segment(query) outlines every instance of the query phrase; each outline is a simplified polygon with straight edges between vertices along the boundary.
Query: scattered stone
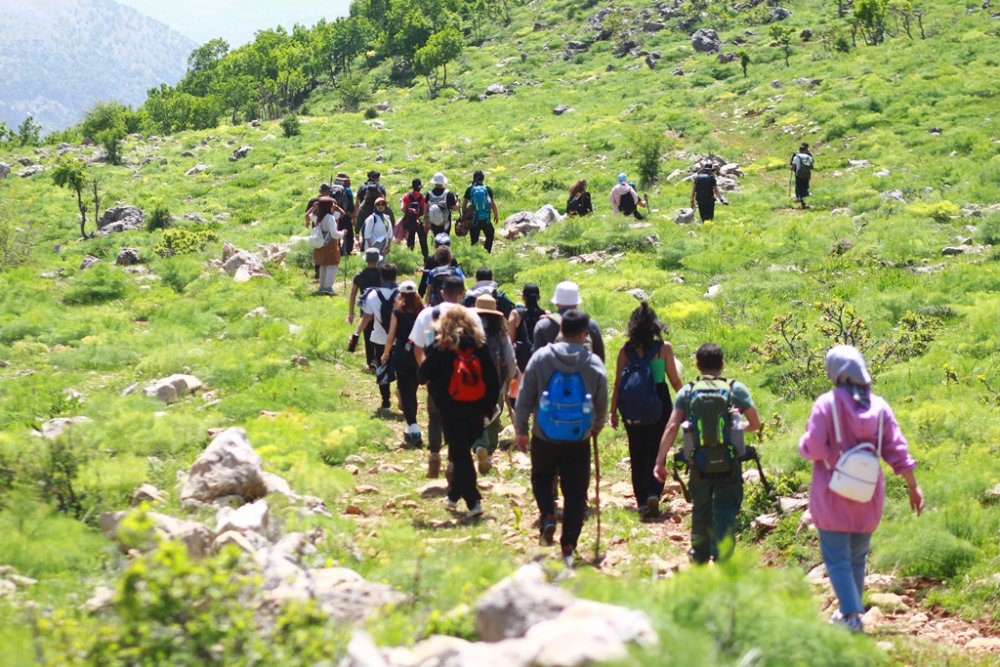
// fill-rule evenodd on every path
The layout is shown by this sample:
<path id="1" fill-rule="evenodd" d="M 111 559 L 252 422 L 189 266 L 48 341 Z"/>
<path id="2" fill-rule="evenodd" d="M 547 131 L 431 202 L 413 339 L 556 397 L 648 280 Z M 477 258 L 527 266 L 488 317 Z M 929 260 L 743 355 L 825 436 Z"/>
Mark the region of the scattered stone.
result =
<path id="1" fill-rule="evenodd" d="M 185 172 L 185 176 L 194 176 L 202 173 L 211 168 L 211 166 L 203 163 L 199 163 Z"/>
<path id="2" fill-rule="evenodd" d="M 126 205 L 120 205 L 105 210 L 101 217 L 97 222 L 99 233 L 103 234 L 124 232 L 143 228 L 145 220 L 144 212 L 136 206 Z"/>
<path id="3" fill-rule="evenodd" d="M 856 160 L 848 160 L 849 169 L 857 169 L 868 168 L 872 166 L 870 161 L 865 159 L 860 159 Z"/>
<path id="4" fill-rule="evenodd" d="M 264 480 L 261 460 L 250 444 L 243 428 L 234 427 L 227 429 L 215 437 L 211 443 L 197 459 L 188 471 L 182 486 L 181 498 L 209 502 L 225 495 L 238 495 L 250 501 L 267 495 L 267 486 Z"/>
<path id="5" fill-rule="evenodd" d="M 567 112 L 572 111 L 571 107 L 564 105 L 557 105 L 553 110 L 553 115 L 559 116 Z"/>
<path id="6" fill-rule="evenodd" d="M 785 497 L 781 497 L 779 500 L 779 507 L 782 514 L 788 514 L 808 508 L 809 502 L 809 498 Z"/>
<path id="7" fill-rule="evenodd" d="M 126 247 L 121 250 L 116 258 L 115 263 L 116 266 L 132 266 L 140 263 L 139 251 L 134 248 Z"/>
<path id="8" fill-rule="evenodd" d="M 112 588 L 103 585 L 97 587 L 92 595 L 84 604 L 84 610 L 91 614 L 97 614 L 104 611 L 109 610 L 113 607 L 115 594 Z"/>
<path id="9" fill-rule="evenodd" d="M 758 535 L 761 535 L 769 532 L 775 529 L 780 524 L 780 516 L 777 514 L 767 514 L 756 517 L 750 524 L 750 529 Z"/>
<path id="10" fill-rule="evenodd" d="M 719 295 L 722 291 L 722 284 L 716 284 L 708 287 L 707 292 L 703 296 L 710 299 L 715 297 Z"/>
<path id="11" fill-rule="evenodd" d="M 44 171 L 44 168 L 40 165 L 33 165 L 26 168 L 19 172 L 18 176 L 22 178 L 28 178 Z"/>
<path id="12" fill-rule="evenodd" d="M 390 102 L 386 101 L 375 105 L 376 110 L 382 112 L 386 112 L 391 111 L 391 107 Z"/>
<path id="13" fill-rule="evenodd" d="M 885 620 L 885 616 L 881 609 L 877 606 L 873 606 L 863 615 L 862 619 L 863 623 L 866 628 L 873 628 L 881 624 Z"/>
<path id="14" fill-rule="evenodd" d="M 55 440 L 67 430 L 80 424 L 93 423 L 93 420 L 85 416 L 67 417 L 54 418 L 42 424 L 40 434 L 45 440 Z"/>
<path id="15" fill-rule="evenodd" d="M 965 649 L 994 651 L 1000 650 L 1000 638 L 990 637 L 977 637 L 967 642 L 964 646 Z"/>
<path id="16" fill-rule="evenodd" d="M 487 87 L 485 95 L 489 96 L 498 95 L 508 95 L 511 91 L 502 84 L 500 83 L 494 83 Z"/>
<path id="17" fill-rule="evenodd" d="M 735 52 L 729 52 L 725 53 L 719 53 L 717 57 L 717 61 L 721 64 L 728 64 L 736 61 L 739 59 L 739 55 Z"/>
<path id="18" fill-rule="evenodd" d="M 948 246 L 943 248 L 941 252 L 941 256 L 955 256 L 963 254 L 966 252 L 966 246 Z"/>
<path id="19" fill-rule="evenodd" d="M 268 318 L 269 314 L 268 309 L 264 306 L 260 306 L 248 312 L 244 317 L 248 319 L 259 318 Z"/>
<path id="20" fill-rule="evenodd" d="M 705 53 L 715 53 L 721 50 L 722 43 L 716 31 L 712 29 L 700 29 L 690 36 L 692 45 L 695 51 Z"/>
<path id="21" fill-rule="evenodd" d="M 100 258 L 88 254 L 84 258 L 81 263 L 80 268 L 81 271 L 86 270 L 91 268 L 100 262 Z"/>
<path id="22" fill-rule="evenodd" d="M 907 204 L 902 191 L 898 189 L 894 189 L 881 193 L 879 196 L 884 199 L 897 202 L 903 204 Z"/>
<path id="23" fill-rule="evenodd" d="M 635 288 L 627 291 L 626 293 L 632 296 L 641 302 L 649 300 L 649 296 L 643 289 L 639 288 Z"/>
<path id="24" fill-rule="evenodd" d="M 427 499 L 444 497 L 447 493 L 448 488 L 448 484 L 447 480 L 434 480 L 416 489 L 417 494 L 422 498 Z"/>
<path id="25" fill-rule="evenodd" d="M 253 148 L 250 146 L 241 146 L 237 148 L 229 158 L 229 160 L 234 162 L 239 160 L 245 158 Z"/>
<path id="26" fill-rule="evenodd" d="M 202 388 L 203 384 L 197 377 L 185 374 L 175 374 L 168 377 L 153 381 L 144 388 L 144 394 L 149 397 L 157 399 L 165 403 L 170 404 L 181 398 Z"/>
<path id="27" fill-rule="evenodd" d="M 793 80 L 793 82 L 799 85 L 807 87 L 815 87 L 821 85 L 823 79 L 815 79 L 804 77 L 800 77 Z"/>
<path id="28" fill-rule="evenodd" d="M 869 595 L 869 599 L 873 605 L 877 605 L 882 608 L 891 611 L 909 611 L 909 607 L 900 596 L 892 593 L 873 593 Z"/>
<path id="29" fill-rule="evenodd" d="M 887 177 L 891 175 L 891 171 L 887 169 L 882 169 L 873 173 L 874 177 L 883 178 Z"/>
<path id="30" fill-rule="evenodd" d="M 666 23 L 660 21 L 648 21 L 644 23 L 643 28 L 644 32 L 651 32 L 653 33 L 661 31 L 666 28 Z"/>
<path id="31" fill-rule="evenodd" d="M 790 10 L 779 7 L 771 7 L 771 11 L 766 23 L 774 23 L 783 21 L 793 14 Z"/>
<path id="32" fill-rule="evenodd" d="M 166 493 L 151 484 L 145 483 L 134 490 L 131 501 L 131 506 L 134 507 L 144 503 L 154 504 L 163 501 Z"/>
<path id="33" fill-rule="evenodd" d="M 233 531 L 226 531 L 215 538 L 213 545 L 213 549 L 216 553 L 229 545 L 234 545 L 245 553 L 252 554 L 256 552 L 257 548 L 251 538 L 241 532 Z"/>
<path id="34" fill-rule="evenodd" d="M 500 237 L 511 240 L 536 232 L 541 231 L 555 224 L 564 220 L 566 216 L 560 214 L 552 205 L 547 204 L 534 213 L 523 211 L 509 216 L 505 221 L 503 227 L 499 232 Z"/>
<path id="35" fill-rule="evenodd" d="M 6 163 L 0 162 L 0 179 L 6 178 L 11 172 L 11 166 Z"/>
<path id="36" fill-rule="evenodd" d="M 370 494 L 377 494 L 379 491 L 377 487 L 370 485 L 357 485 L 354 490 L 355 494 L 359 495 Z"/>
<path id="37" fill-rule="evenodd" d="M 217 515 L 216 533 L 220 534 L 230 531 L 246 534 L 251 533 L 266 535 L 270 532 L 270 519 L 269 506 L 266 499 L 262 498 L 254 502 L 245 504 L 234 510 L 228 507 L 222 508 Z"/>
<path id="38" fill-rule="evenodd" d="M 694 222 L 695 218 L 695 210 L 692 208 L 682 208 L 677 210 L 673 221 L 678 224 L 690 224 Z"/>
<path id="39" fill-rule="evenodd" d="M 179 519 L 155 512 L 148 512 L 147 516 L 152 523 L 154 531 L 163 539 L 183 542 L 192 556 L 203 557 L 210 554 L 214 535 L 207 527 L 198 522 Z M 102 532 L 111 539 L 119 540 L 118 527 L 128 513 L 125 511 L 102 513 L 99 518 L 99 525 Z M 130 542 L 135 537 L 130 534 L 128 542 L 118 542 L 123 551 L 134 548 L 150 548 L 155 544 L 137 545 Z"/>
<path id="40" fill-rule="evenodd" d="M 984 495 L 984 503 L 990 505 L 1000 503 L 1000 482 L 991 488 L 986 491 Z"/>
<path id="41" fill-rule="evenodd" d="M 533 625 L 542 621 L 554 618 L 573 603 L 573 598 L 569 593 L 546 583 L 543 570 L 538 565 L 521 567 L 514 575 L 491 587 L 476 604 L 476 629 L 479 636 L 486 642 L 497 642 L 507 638 L 524 636 Z"/>
<path id="42" fill-rule="evenodd" d="M 780 89 L 783 88 L 783 83 L 779 80 L 772 80 L 770 84 L 772 88 L 776 89 Z"/>
<path id="43" fill-rule="evenodd" d="M 276 135 L 270 133 L 261 138 L 261 141 L 273 141 L 277 139 Z"/>

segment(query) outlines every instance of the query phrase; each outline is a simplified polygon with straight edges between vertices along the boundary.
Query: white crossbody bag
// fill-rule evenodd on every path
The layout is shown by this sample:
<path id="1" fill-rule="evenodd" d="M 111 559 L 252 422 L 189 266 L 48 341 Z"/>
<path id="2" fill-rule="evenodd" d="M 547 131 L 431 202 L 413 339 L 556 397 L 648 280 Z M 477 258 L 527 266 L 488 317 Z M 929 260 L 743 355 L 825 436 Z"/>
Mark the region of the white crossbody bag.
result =
<path id="1" fill-rule="evenodd" d="M 881 453 L 884 419 L 884 413 L 880 411 L 876 445 L 869 443 L 861 443 L 842 451 L 835 466 L 832 467 L 832 476 L 828 487 L 836 494 L 853 501 L 864 503 L 871 501 L 875 491 L 881 470 Z M 833 417 L 835 437 L 838 444 L 843 445 L 842 432 L 836 403 L 833 405 Z M 824 460 L 826 467 L 831 470 L 829 461 Z"/>

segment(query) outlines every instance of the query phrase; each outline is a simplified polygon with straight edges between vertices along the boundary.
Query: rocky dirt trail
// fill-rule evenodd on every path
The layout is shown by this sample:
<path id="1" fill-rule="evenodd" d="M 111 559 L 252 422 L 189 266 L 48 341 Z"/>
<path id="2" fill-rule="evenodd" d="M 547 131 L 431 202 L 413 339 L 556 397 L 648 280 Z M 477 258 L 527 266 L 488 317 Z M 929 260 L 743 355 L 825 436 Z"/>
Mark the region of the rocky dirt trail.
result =
<path id="1" fill-rule="evenodd" d="M 425 533 L 428 544 L 458 544 L 496 540 L 530 560 L 558 559 L 558 549 L 538 546 L 537 512 L 530 487 L 530 457 L 515 450 L 495 453 L 491 472 L 478 478 L 483 497 L 484 516 L 469 520 L 463 513 L 451 513 L 442 506 L 447 487 L 443 472 L 440 480 L 425 479 L 427 450 L 402 449 L 402 422 L 392 420 L 394 450 L 349 457 L 345 468 L 355 474 L 356 488 L 338 499 L 337 506 L 345 514 L 374 529 L 383 517 L 411 517 L 414 526 Z M 595 514 L 589 514 L 579 548 L 578 567 L 593 567 L 613 578 L 640 568 L 649 568 L 651 578 L 667 577 L 689 566 L 687 556 L 690 504 L 685 501 L 678 483 L 668 481 L 661 506 L 661 516 L 641 523 L 624 532 L 615 517 L 635 510 L 627 457 L 610 466 L 604 456 L 600 493 L 602 532 L 600 559 L 594 561 Z M 866 580 L 870 606 L 865 616 L 866 631 L 888 652 L 901 641 L 951 648 L 985 664 L 1000 660 L 1000 627 L 987 621 L 968 622 L 922 602 L 935 582 L 871 572 Z M 814 588 L 822 611 L 829 616 L 835 608 L 835 600 L 824 567 L 819 563 L 807 576 Z M 483 528 L 477 535 L 451 535 L 448 529 L 473 525 Z M 501 436 L 501 445 L 513 439 L 510 426 Z M 590 491 L 590 508 L 597 506 L 593 482 Z M 776 559 L 772 566 L 784 566 Z M 502 422 L 509 422 L 505 411 Z"/>

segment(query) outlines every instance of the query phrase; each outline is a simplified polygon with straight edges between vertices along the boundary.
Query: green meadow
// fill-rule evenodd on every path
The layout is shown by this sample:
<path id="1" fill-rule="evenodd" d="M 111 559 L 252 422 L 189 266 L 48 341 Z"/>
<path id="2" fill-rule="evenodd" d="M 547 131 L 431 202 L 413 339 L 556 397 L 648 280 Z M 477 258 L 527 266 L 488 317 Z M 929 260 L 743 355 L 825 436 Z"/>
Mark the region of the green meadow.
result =
<path id="1" fill-rule="evenodd" d="M 305 236 L 304 203 L 338 170 L 351 174 L 355 192 L 369 169 L 379 169 L 395 207 L 412 179 L 443 171 L 460 195 L 475 168 L 484 170 L 504 217 L 550 204 L 562 211 L 572 183 L 587 178 L 597 211 L 516 241 L 499 240 L 492 256 L 462 238 L 454 244 L 466 273 L 488 264 L 509 295 L 536 281 L 546 300 L 559 280 L 575 279 L 614 352 L 641 288 L 663 321 L 690 381 L 697 345 L 715 340 L 727 351 L 727 374 L 749 385 L 766 424 L 759 446 L 769 478 L 785 494 L 807 490 L 811 471 L 795 450 L 814 398 L 827 389 L 821 358 L 830 345 L 847 341 L 866 351 L 877 392 L 889 400 L 915 457 L 928 508 L 919 519 L 909 511 L 904 483 L 890 479 L 885 516 L 873 540 L 870 569 L 916 583 L 922 608 L 996 634 L 1000 624 L 1000 333 L 1000 103 L 1000 21 L 972 2 L 920 2 L 924 39 L 896 27 L 882 44 L 868 47 L 835 12 L 839 3 L 789 0 L 790 64 L 765 21 L 767 6 L 741 12 L 710 7 L 696 26 L 718 29 L 725 52 L 747 52 L 749 67 L 695 52 L 673 18 L 661 32 L 641 30 L 650 2 L 617 0 L 605 23 L 615 34 L 566 59 L 566 45 L 595 35 L 587 22 L 604 3 L 550 0 L 514 6 L 510 24 L 487 23 L 480 45 L 467 45 L 433 100 L 423 78 L 394 82 L 390 62 L 357 61 L 371 94 L 358 112 L 346 112 L 342 90 L 322 85 L 299 108 L 301 134 L 286 138 L 279 119 L 158 135 L 147 128 L 124 139 L 122 165 L 86 164 L 87 183 L 97 179 L 102 210 L 117 203 L 170 211 L 170 226 L 81 239 L 75 194 L 52 183 L 60 136 L 36 149 L 0 143 L 0 160 L 14 168 L 0 183 L 0 562 L 39 583 L 0 602 L 0 664 L 31 664 L 335 664 L 351 635 L 310 608 L 283 609 L 282 631 L 261 635 L 239 600 L 253 580 L 246 563 L 229 552 L 198 562 L 168 549 L 130 560 L 96 529 L 100 513 L 127 508 L 134 489 L 147 481 L 168 493 L 156 511 L 183 516 L 176 480 L 207 444 L 211 427 L 242 426 L 266 465 L 299 492 L 322 497 L 334 518 L 301 517 L 293 506 L 275 502 L 271 510 L 286 531 L 323 529 L 317 563 L 344 565 L 410 594 L 411 601 L 365 622 L 380 646 L 411 644 L 435 633 L 476 637 L 468 602 L 538 553 L 530 492 L 515 503 L 485 491 L 486 520 L 442 527 L 445 510 L 415 492 L 425 482 L 423 453 L 398 451 L 402 421 L 377 417 L 378 393 L 361 354 L 348 354 L 347 281 L 361 266 L 357 255 L 343 260 L 333 298 L 315 297 L 311 249 L 300 239 L 266 277 L 239 284 L 216 266 L 224 241 L 246 250 Z M 802 512 L 791 513 L 765 538 L 748 529 L 753 517 L 773 510 L 762 492 L 749 492 L 733 562 L 661 577 L 652 561 L 679 557 L 687 544 L 663 541 L 631 511 L 610 507 L 603 513 L 603 542 L 625 556 L 613 572 L 584 566 L 564 585 L 579 595 L 645 610 L 661 637 L 659 650 L 634 652 L 629 664 L 980 665 L 996 658 L 894 631 L 858 638 L 828 624 L 804 575 L 821 561 L 815 533 L 796 530 Z M 674 223 L 675 211 L 687 205 L 691 185 L 666 177 L 710 152 L 745 172 L 711 225 Z M 621 170 L 638 180 L 641 164 L 658 172 L 657 182 L 640 185 L 652 208 L 642 225 L 611 213 L 606 195 Z M 141 609 L 122 603 L 109 616 L 93 617 L 81 608 L 98 584 L 124 588 L 139 576 L 149 596 Z M 809 210 L 797 209 L 789 196 L 788 156 L 804 140 L 817 158 Z M 197 375 L 206 390 L 168 406 L 127 388 L 176 373 Z M 601 435 L 601 465 L 607 485 L 628 480 L 624 431 Z M 92 419 L 49 441 L 32 433 L 51 418 L 78 416 Z M 661 54 L 652 69 L 641 55 L 615 56 L 625 25 L 639 50 Z M 210 598 L 197 623 L 176 620 L 180 600 Z M 422 257 L 395 244 L 389 259 L 414 276 Z M 123 247 L 136 248 L 146 273 L 113 266 Z M 529 486 L 526 471 L 503 466 L 486 479 Z M 46 171 L 18 179 L 22 155 L 39 162 Z M 361 480 L 344 467 L 351 454 L 365 459 Z M 592 551 L 595 525 L 585 524 L 580 552 Z M 76 136 L 67 155 L 92 156 Z M 387 461 L 404 469 L 373 474 L 367 469 Z M 591 264 L 571 259 L 598 250 L 607 254 Z M 379 494 L 354 496 L 358 483 L 375 485 Z M 227 159 L 240 145 L 253 147 L 244 160 Z M 483 95 L 496 82 L 511 94 Z M 101 259 L 92 269 L 80 269 L 87 255 Z M 262 306 L 267 317 L 245 317 Z"/>

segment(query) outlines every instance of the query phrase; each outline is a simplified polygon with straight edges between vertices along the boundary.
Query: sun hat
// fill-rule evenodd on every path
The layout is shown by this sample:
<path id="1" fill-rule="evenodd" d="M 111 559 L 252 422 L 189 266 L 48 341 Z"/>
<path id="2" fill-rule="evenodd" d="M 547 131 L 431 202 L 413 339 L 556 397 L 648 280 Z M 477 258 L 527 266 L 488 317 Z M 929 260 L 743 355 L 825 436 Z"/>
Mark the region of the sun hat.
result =
<path id="1" fill-rule="evenodd" d="M 386 205 L 386 201 L 384 197 L 379 197 L 375 199 L 374 205 L 377 206 L 380 204 Z"/>
<path id="2" fill-rule="evenodd" d="M 576 307 L 582 304 L 582 301 L 577 283 L 570 281 L 564 281 L 559 283 L 556 287 L 555 293 L 552 299 L 552 303 L 558 306 Z"/>
<path id="3" fill-rule="evenodd" d="M 379 249 L 374 247 L 370 247 L 365 250 L 365 258 L 366 262 L 377 261 L 375 262 L 380 262 L 382 258 Z"/>
<path id="4" fill-rule="evenodd" d="M 618 183 L 623 183 L 627 182 L 627 175 L 623 172 L 624 173 L 619 173 L 618 178 L 617 176 Z"/>
<path id="5" fill-rule="evenodd" d="M 442 232 L 435 235 L 434 240 L 435 246 L 446 245 L 450 245 L 451 241 L 451 237 L 445 232 Z"/>
<path id="6" fill-rule="evenodd" d="M 492 295 L 484 294 L 477 297 L 475 303 L 475 309 L 479 314 L 492 315 L 503 317 L 503 313 L 497 309 L 497 301 Z"/>
<path id="7" fill-rule="evenodd" d="M 431 183 L 435 185 L 447 185 L 448 181 L 446 177 L 440 172 L 438 172 L 433 175 L 431 179 Z"/>
<path id="8" fill-rule="evenodd" d="M 416 283 L 411 280 L 406 280 L 401 283 L 398 288 L 399 292 L 404 294 L 411 293 L 417 293 L 418 289 Z"/>

